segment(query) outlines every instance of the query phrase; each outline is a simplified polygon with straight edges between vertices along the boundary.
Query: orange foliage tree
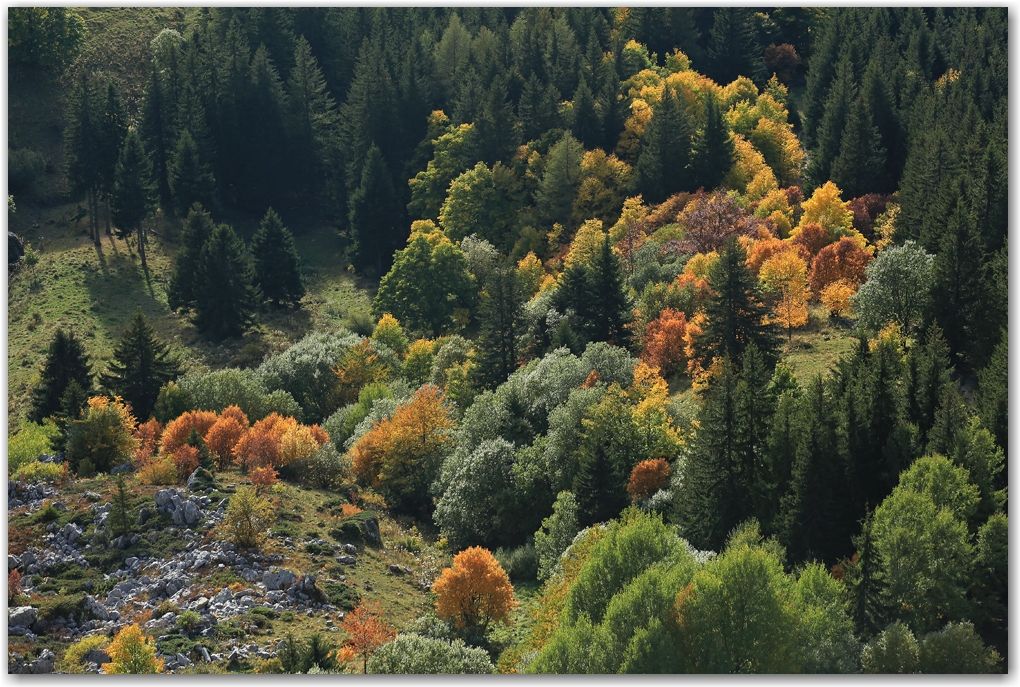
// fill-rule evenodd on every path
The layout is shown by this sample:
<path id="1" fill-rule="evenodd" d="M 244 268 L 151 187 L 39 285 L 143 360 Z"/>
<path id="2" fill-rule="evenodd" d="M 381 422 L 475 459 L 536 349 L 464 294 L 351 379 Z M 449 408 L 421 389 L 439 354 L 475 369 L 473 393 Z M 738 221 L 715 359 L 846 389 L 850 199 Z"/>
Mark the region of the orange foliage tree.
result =
<path id="1" fill-rule="evenodd" d="M 361 656 L 363 660 L 363 673 L 367 673 L 367 661 L 370 655 L 380 647 L 393 639 L 397 631 L 380 618 L 381 614 L 378 604 L 363 603 L 353 611 L 346 615 L 342 623 L 342 628 L 346 631 L 348 638 L 346 644 L 355 654 Z"/>
<path id="2" fill-rule="evenodd" d="M 183 481 L 200 465 L 200 456 L 198 448 L 185 444 L 180 446 L 173 452 L 172 457 L 177 473 L 178 481 Z"/>
<path id="3" fill-rule="evenodd" d="M 665 377 L 681 369 L 686 365 L 686 345 L 685 338 L 687 327 L 687 320 L 685 314 L 666 307 L 656 319 L 647 325 L 644 341 L 644 349 L 640 358 L 648 364 L 659 368 Z"/>
<path id="4" fill-rule="evenodd" d="M 184 445 L 193 429 L 198 431 L 199 435 L 204 437 L 208 431 L 217 422 L 217 413 L 210 411 L 188 411 L 169 422 L 163 432 L 160 444 L 160 451 L 165 455 L 173 455 L 180 446 Z"/>
<path id="5" fill-rule="evenodd" d="M 134 433 L 134 437 L 140 442 L 134 453 L 134 463 L 140 467 L 149 462 L 156 453 L 161 435 L 163 431 L 163 425 L 157 420 L 154 417 L 146 422 L 139 424 Z"/>
<path id="6" fill-rule="evenodd" d="M 671 474 L 671 469 L 667 461 L 662 458 L 640 461 L 632 470 L 626 490 L 634 500 L 641 498 L 648 498 L 666 485 Z"/>
<path id="7" fill-rule="evenodd" d="M 451 432 L 456 425 L 441 389 L 429 383 L 417 390 L 410 400 L 399 405 L 393 415 L 376 423 L 351 449 L 353 469 L 360 482 L 381 489 L 391 505 L 409 512 L 414 511 L 427 514 L 432 505 L 428 489 L 437 475 L 445 449 L 452 441 Z"/>
<path id="8" fill-rule="evenodd" d="M 320 446 L 325 443 L 325 439 L 319 441 L 323 433 L 314 433 L 311 427 L 295 423 L 288 424 L 280 435 L 280 465 L 284 465 L 307 458 L 317 451 Z"/>
<path id="9" fill-rule="evenodd" d="M 215 458 L 217 467 L 222 470 L 232 463 L 235 457 L 234 452 L 236 446 L 247 430 L 247 426 L 242 424 L 235 416 L 229 416 L 224 413 L 209 430 L 204 438 L 208 448 Z"/>
<path id="10" fill-rule="evenodd" d="M 488 550 L 480 547 L 471 547 L 454 556 L 453 567 L 445 569 L 433 585 L 432 590 L 437 596 L 436 605 L 437 616 L 445 620 L 452 620 L 458 629 L 468 628 L 484 632 L 492 622 L 505 622 L 518 603 L 514 597 L 514 590 L 504 569 Z"/>
<path id="11" fill-rule="evenodd" d="M 274 412 L 251 426 L 234 447 L 235 460 L 241 467 L 244 473 L 250 468 L 280 464 L 280 437 L 285 427 L 286 419 Z"/>
<path id="12" fill-rule="evenodd" d="M 807 300 L 810 293 L 806 280 L 807 267 L 805 261 L 793 252 L 787 251 L 772 257 L 763 264 L 759 276 L 767 293 L 771 294 L 774 299 L 773 310 L 776 316 L 772 319 L 787 328 L 788 336 L 792 336 L 792 329 L 806 324 L 808 320 Z"/>
<path id="13" fill-rule="evenodd" d="M 249 475 L 253 486 L 259 494 L 278 482 L 278 475 L 275 469 L 270 466 L 252 469 Z"/>
<path id="14" fill-rule="evenodd" d="M 770 238 L 754 242 L 748 253 L 746 264 L 751 271 L 758 274 L 762 265 L 769 259 L 781 252 L 790 250 L 796 253 L 805 261 L 809 261 L 811 256 L 803 245 L 789 241 L 774 238 Z"/>
<path id="15" fill-rule="evenodd" d="M 792 242 L 805 248 L 809 256 L 813 257 L 823 248 L 828 245 L 831 241 L 829 234 L 824 227 L 817 223 L 812 222 L 802 225 L 791 239 Z"/>
<path id="16" fill-rule="evenodd" d="M 837 242 L 829 245 L 820 250 L 812 261 L 809 282 L 811 289 L 817 297 L 826 286 L 840 280 L 845 280 L 860 286 L 865 280 L 865 270 L 872 260 L 870 253 L 862 248 L 852 238 L 844 237 Z"/>

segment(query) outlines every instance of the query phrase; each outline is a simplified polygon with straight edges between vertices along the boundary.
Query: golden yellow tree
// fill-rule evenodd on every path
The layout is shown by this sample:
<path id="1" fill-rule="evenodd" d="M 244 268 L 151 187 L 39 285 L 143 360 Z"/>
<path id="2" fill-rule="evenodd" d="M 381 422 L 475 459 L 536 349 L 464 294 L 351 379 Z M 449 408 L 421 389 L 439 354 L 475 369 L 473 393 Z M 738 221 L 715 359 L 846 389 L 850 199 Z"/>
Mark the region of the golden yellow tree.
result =
<path id="1" fill-rule="evenodd" d="M 454 556 L 453 567 L 445 569 L 433 585 L 432 590 L 437 595 L 436 614 L 444 620 L 452 620 L 457 628 L 485 631 L 492 622 L 505 622 L 518 604 L 514 597 L 514 591 L 507 575 L 499 563 L 488 550 L 480 547 L 471 547 Z"/>
<path id="2" fill-rule="evenodd" d="M 259 548 L 269 528 L 274 522 L 273 508 L 267 498 L 259 496 L 254 488 L 243 486 L 238 488 L 235 494 L 231 497 L 227 507 L 226 517 L 222 526 L 222 532 L 225 538 L 231 541 L 240 548 Z"/>
<path id="3" fill-rule="evenodd" d="M 788 338 L 792 336 L 792 329 L 806 324 L 808 320 L 807 304 L 810 293 L 807 283 L 807 263 L 793 251 L 782 251 L 764 262 L 759 273 L 759 277 L 765 290 L 774 300 L 772 321 L 782 324 L 788 330 Z"/>
<path id="4" fill-rule="evenodd" d="M 164 666 L 164 660 L 156 657 L 156 649 L 155 642 L 152 637 L 145 636 L 136 623 L 122 629 L 110 644 L 106 651 L 112 660 L 102 666 L 106 674 L 151 674 L 162 673 Z"/>

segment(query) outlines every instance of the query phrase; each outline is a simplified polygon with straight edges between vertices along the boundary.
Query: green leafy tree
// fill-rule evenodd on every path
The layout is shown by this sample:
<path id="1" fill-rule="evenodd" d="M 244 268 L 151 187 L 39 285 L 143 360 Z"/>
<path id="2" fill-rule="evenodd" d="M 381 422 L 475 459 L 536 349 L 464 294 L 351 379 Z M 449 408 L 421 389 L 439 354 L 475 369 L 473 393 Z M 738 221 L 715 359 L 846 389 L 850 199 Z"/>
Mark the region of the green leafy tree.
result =
<path id="1" fill-rule="evenodd" d="M 454 327 L 454 310 L 471 307 L 475 282 L 467 270 L 467 263 L 462 250 L 441 232 L 424 233 L 420 231 L 411 235 L 406 248 L 395 254 L 392 268 L 383 278 L 372 307 L 377 317 L 389 311 L 411 330 L 435 336 L 448 332 Z"/>
<path id="2" fill-rule="evenodd" d="M 176 212 L 180 216 L 186 216 L 196 202 L 206 208 L 216 208 L 216 182 L 212 173 L 201 159 L 198 147 L 189 131 L 185 128 L 181 133 L 170 161 L 168 172 L 168 180 Z"/>
<path id="3" fill-rule="evenodd" d="M 296 303 L 304 296 L 305 288 L 299 271 L 298 258 L 291 233 L 283 224 L 279 216 L 270 208 L 260 224 L 259 228 L 252 240 L 252 252 L 254 260 L 255 282 L 264 298 L 275 304 Z"/>
<path id="4" fill-rule="evenodd" d="M 168 302 L 171 308 L 192 308 L 196 305 L 199 282 L 199 271 L 201 251 L 213 233 L 215 226 L 209 213 L 196 203 L 189 211 L 181 234 L 181 247 L 176 256 L 175 267 L 168 289 Z"/>
<path id="5" fill-rule="evenodd" d="M 517 239 L 517 217 L 523 206 L 523 189 L 513 170 L 498 162 L 490 169 L 481 161 L 452 181 L 439 215 L 440 224 L 451 240 L 458 241 L 471 234 L 476 234 L 509 255 Z"/>
<path id="6" fill-rule="evenodd" d="M 122 232 L 127 233 L 133 230 L 137 233 L 138 247 L 142 268 L 147 270 L 146 254 L 145 250 L 146 238 L 143 222 L 154 209 L 154 191 L 151 179 L 151 166 L 145 152 L 141 138 L 135 130 L 130 130 L 125 140 L 117 164 L 111 199 L 111 210 L 114 223 Z"/>
<path id="7" fill-rule="evenodd" d="M 552 575 L 561 555 L 571 544 L 579 529 L 577 500 L 571 491 L 560 491 L 553 505 L 553 513 L 542 521 L 542 528 L 535 533 L 534 539 L 536 552 L 539 558 L 539 566 L 538 575 L 539 579 L 549 579 Z"/>
<path id="8" fill-rule="evenodd" d="M 753 341 L 768 365 L 774 362 L 777 343 L 773 325 L 764 323 L 769 311 L 762 298 L 758 283 L 745 264 L 746 254 L 734 238 L 730 238 L 724 245 L 719 257 L 709 270 L 707 282 L 713 293 L 705 307 L 707 322 L 703 332 L 695 341 L 695 350 L 706 366 L 715 357 L 729 356 L 735 362 L 741 361 L 746 347 Z"/>
<path id="9" fill-rule="evenodd" d="M 890 322 L 898 323 L 905 335 L 909 335 L 925 315 L 931 303 L 932 290 L 935 278 L 934 257 L 913 241 L 907 241 L 901 246 L 892 246 L 882 251 L 866 269 L 866 281 L 850 301 L 860 314 L 860 324 L 867 329 L 878 330 Z"/>
<path id="10" fill-rule="evenodd" d="M 62 397 L 72 381 L 76 381 L 83 390 L 92 389 L 92 371 L 84 346 L 75 336 L 73 332 L 66 332 L 62 329 L 57 329 L 49 346 L 46 358 L 40 373 L 40 379 L 33 391 L 32 406 L 29 416 L 31 421 L 38 422 L 60 411 Z"/>
<path id="11" fill-rule="evenodd" d="M 66 456 L 72 470 L 79 472 L 93 472 L 104 473 L 119 465 L 129 461 L 139 442 L 133 435 L 136 427 L 136 420 L 122 402 L 100 396 L 90 398 L 88 408 L 81 419 L 72 422 L 67 441 Z"/>
<path id="12" fill-rule="evenodd" d="M 136 417 L 148 419 L 151 415 L 161 388 L 180 374 L 180 363 L 171 353 L 169 346 L 158 339 L 139 307 L 130 324 L 121 337 L 114 351 L 114 357 L 107 372 L 99 380 L 104 386 L 123 398 L 131 407 Z"/>
<path id="13" fill-rule="evenodd" d="M 213 340 L 221 340 L 230 336 L 240 335 L 255 318 L 258 293 L 253 284 L 254 276 L 250 258 L 243 242 L 229 225 L 222 224 L 215 228 L 200 252 L 194 289 L 195 301 L 195 314 L 194 321 L 198 329 Z"/>

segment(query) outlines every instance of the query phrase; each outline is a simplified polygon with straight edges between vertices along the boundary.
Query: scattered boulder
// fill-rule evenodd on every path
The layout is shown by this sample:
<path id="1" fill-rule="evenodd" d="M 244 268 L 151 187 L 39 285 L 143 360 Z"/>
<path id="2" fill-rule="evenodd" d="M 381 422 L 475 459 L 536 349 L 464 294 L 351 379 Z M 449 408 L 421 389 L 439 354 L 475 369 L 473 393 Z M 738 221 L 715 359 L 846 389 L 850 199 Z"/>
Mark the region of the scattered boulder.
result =
<path id="1" fill-rule="evenodd" d="M 263 575 L 262 582 L 268 590 L 278 590 L 288 588 L 295 584 L 297 578 L 295 574 L 289 570 L 276 568 L 272 567 Z"/>
<path id="2" fill-rule="evenodd" d="M 97 618 L 97 619 L 105 621 L 110 619 L 110 615 L 106 606 L 90 595 L 86 595 L 84 603 L 84 608 L 86 612 L 91 614 Z"/>
<path id="3" fill-rule="evenodd" d="M 123 473 L 129 473 L 134 471 L 135 469 L 132 463 L 128 462 L 115 467 L 110 470 L 110 475 L 115 475 Z"/>
<path id="4" fill-rule="evenodd" d="M 9 610 L 8 625 L 10 631 L 16 628 L 27 628 L 34 624 L 37 618 L 37 610 L 31 606 L 21 606 Z"/>
<path id="5" fill-rule="evenodd" d="M 363 536 L 366 542 L 373 546 L 378 547 L 382 546 L 381 536 L 378 521 L 375 517 L 368 517 L 360 521 Z"/>

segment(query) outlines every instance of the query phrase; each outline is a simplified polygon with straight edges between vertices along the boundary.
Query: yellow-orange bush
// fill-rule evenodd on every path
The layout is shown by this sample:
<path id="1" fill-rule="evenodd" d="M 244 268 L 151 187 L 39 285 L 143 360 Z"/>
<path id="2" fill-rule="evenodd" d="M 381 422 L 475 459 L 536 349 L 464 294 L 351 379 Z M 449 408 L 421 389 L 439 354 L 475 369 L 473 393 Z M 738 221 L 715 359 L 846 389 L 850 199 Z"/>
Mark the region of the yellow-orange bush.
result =
<path id="1" fill-rule="evenodd" d="M 177 448 L 174 452 L 172 457 L 177 474 L 178 481 L 183 481 L 199 466 L 200 460 L 200 455 L 198 449 L 192 446 L 185 444 Z"/>
<path id="2" fill-rule="evenodd" d="M 246 429 L 250 426 L 249 420 L 245 413 L 236 405 L 231 405 L 224 409 L 219 416 L 221 419 L 226 418 L 232 418 L 238 421 L 241 426 Z"/>
<path id="3" fill-rule="evenodd" d="M 162 424 L 154 418 L 138 425 L 133 435 L 139 442 L 138 446 L 134 452 L 133 461 L 136 466 L 141 466 L 147 463 L 155 454 L 157 450 L 160 437 L 163 430 Z"/>
<path id="4" fill-rule="evenodd" d="M 631 473 L 627 487 L 627 491 L 634 501 L 639 498 L 648 498 L 661 489 L 667 484 L 671 473 L 671 469 L 666 459 L 658 458 L 657 459 L 645 460 L 638 463 Z"/>
<path id="5" fill-rule="evenodd" d="M 352 517 L 352 516 L 362 512 L 362 509 L 355 505 L 347 503 L 341 505 L 341 511 L 342 517 Z"/>
<path id="6" fill-rule="evenodd" d="M 852 313 L 852 308 L 850 299 L 856 292 L 858 288 L 857 284 L 848 280 L 841 279 L 828 284 L 821 290 L 821 300 L 830 313 L 842 317 L 849 317 Z"/>
<path id="7" fill-rule="evenodd" d="M 208 448 L 215 458 L 218 469 L 224 469 L 234 461 L 234 456 L 235 447 L 248 429 L 234 416 L 229 416 L 224 413 L 212 426 L 204 438 Z"/>
<path id="8" fill-rule="evenodd" d="M 278 482 L 278 475 L 275 469 L 269 466 L 252 469 L 249 475 L 253 486 L 257 493 L 261 493 Z"/>
<path id="9" fill-rule="evenodd" d="M 164 660 L 156 657 L 156 647 L 154 639 L 149 636 L 145 636 L 137 624 L 133 624 L 122 629 L 106 649 L 106 653 L 112 660 L 102 666 L 106 674 L 153 674 L 162 672 L 164 667 Z"/>
<path id="10" fill-rule="evenodd" d="M 518 605 L 514 597 L 514 590 L 504 569 L 488 550 L 480 547 L 471 547 L 454 556 L 453 567 L 445 569 L 433 585 L 432 590 L 437 596 L 436 613 L 441 619 L 452 620 L 457 628 L 462 629 L 467 627 L 485 629 L 493 622 L 504 622 Z"/>
<path id="11" fill-rule="evenodd" d="M 204 436 L 217 420 L 217 413 L 210 411 L 189 411 L 169 422 L 163 432 L 160 444 L 160 452 L 166 455 L 173 455 L 179 447 L 184 444 L 193 429 L 197 430 L 200 436 Z"/>
<path id="12" fill-rule="evenodd" d="M 310 428 L 296 423 L 287 425 L 280 437 L 280 465 L 285 465 L 295 461 L 305 459 L 317 451 L 321 444 L 316 438 Z"/>
<path id="13" fill-rule="evenodd" d="M 160 486 L 172 485 L 178 483 L 178 470 L 172 457 L 168 456 L 158 456 L 152 458 L 139 469 L 138 475 L 138 479 L 141 484 Z"/>

